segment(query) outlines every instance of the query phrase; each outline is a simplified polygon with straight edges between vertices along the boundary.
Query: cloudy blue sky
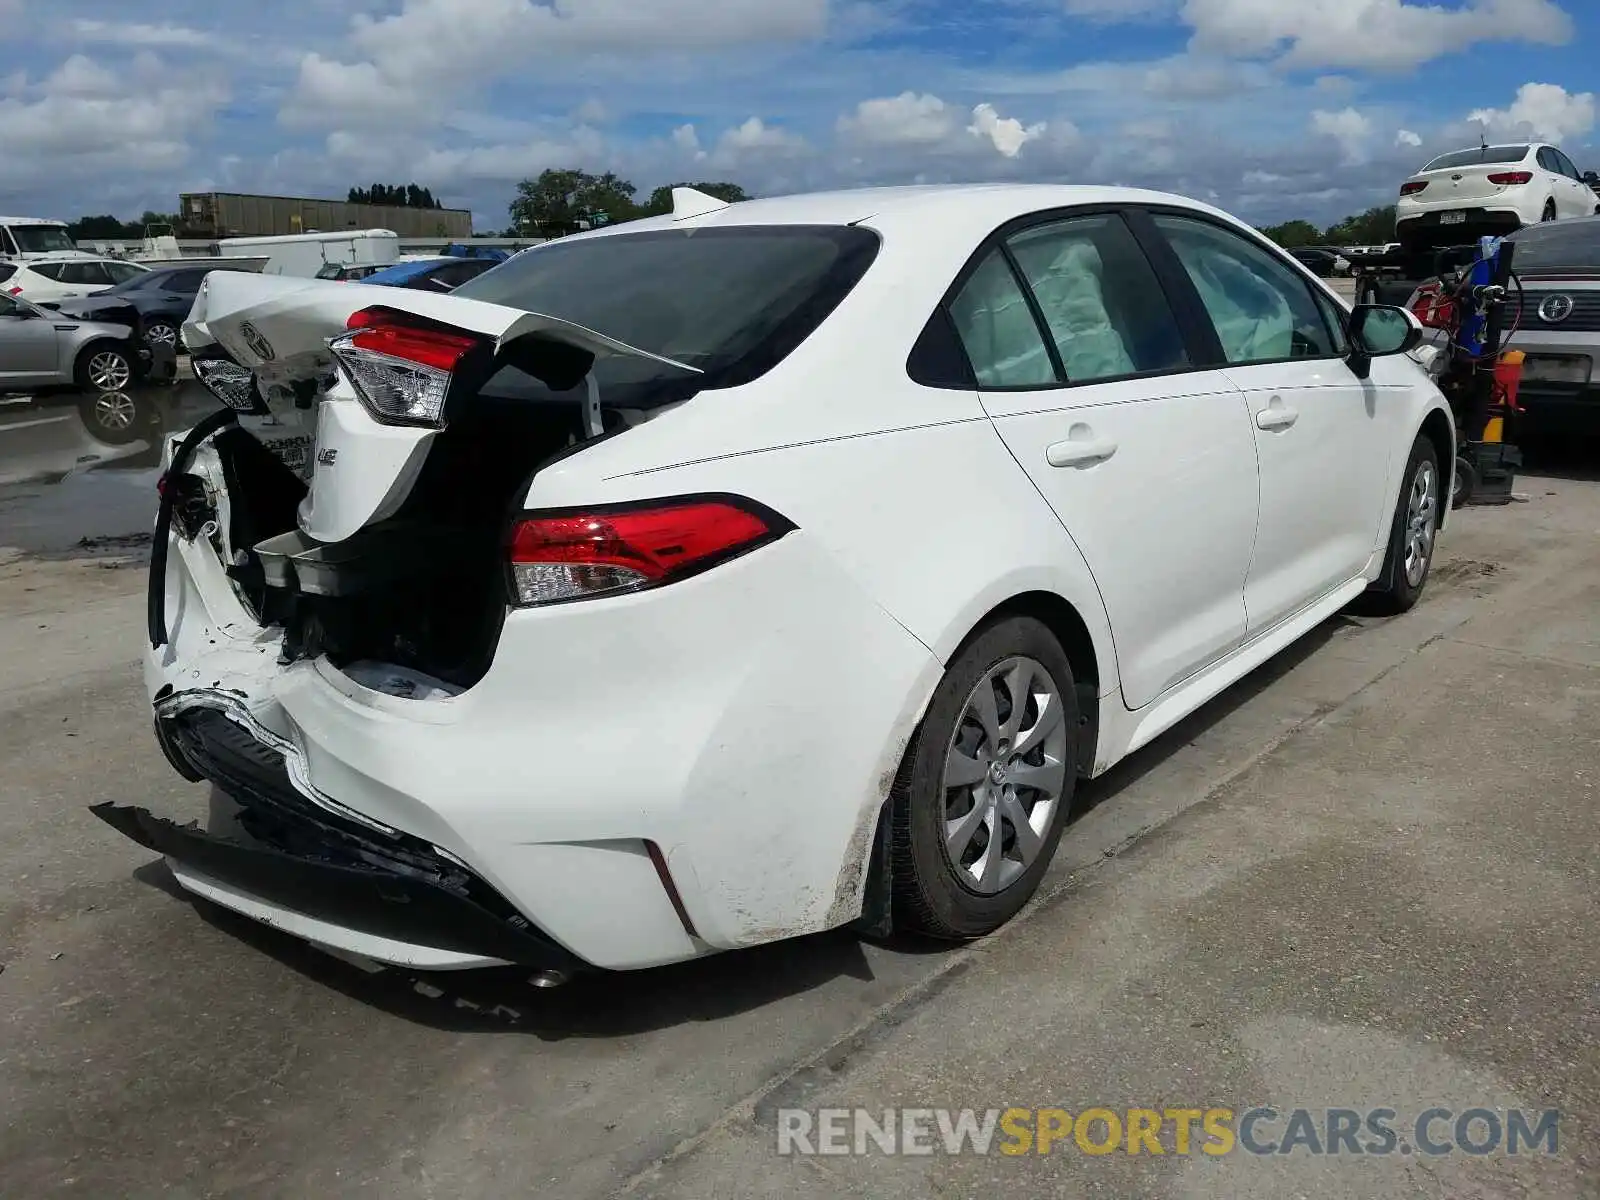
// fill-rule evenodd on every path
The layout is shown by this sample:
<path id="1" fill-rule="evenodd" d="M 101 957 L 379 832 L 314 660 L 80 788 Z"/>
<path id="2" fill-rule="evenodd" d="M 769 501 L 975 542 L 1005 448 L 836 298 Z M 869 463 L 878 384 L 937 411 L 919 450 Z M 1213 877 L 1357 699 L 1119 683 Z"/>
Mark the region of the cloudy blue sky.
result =
<path id="1" fill-rule="evenodd" d="M 1259 223 L 1303 215 L 1323 222 L 1390 198 L 1399 179 L 1429 154 L 1489 137 L 1540 137 L 1561 143 L 1582 168 L 1600 168 L 1594 87 L 1600 20 L 1597 0 L 812 0 L 161 0 L 0 0 L 0 211 L 53 216 L 174 209 L 179 191 L 215 189 L 340 196 L 353 183 L 417 180 L 451 204 L 473 208 L 481 228 L 500 227 L 516 180 L 555 165 L 617 171 L 644 189 L 679 178 L 736 180 L 758 194 L 866 183 L 1020 178 L 1150 185 L 1214 200 Z"/>

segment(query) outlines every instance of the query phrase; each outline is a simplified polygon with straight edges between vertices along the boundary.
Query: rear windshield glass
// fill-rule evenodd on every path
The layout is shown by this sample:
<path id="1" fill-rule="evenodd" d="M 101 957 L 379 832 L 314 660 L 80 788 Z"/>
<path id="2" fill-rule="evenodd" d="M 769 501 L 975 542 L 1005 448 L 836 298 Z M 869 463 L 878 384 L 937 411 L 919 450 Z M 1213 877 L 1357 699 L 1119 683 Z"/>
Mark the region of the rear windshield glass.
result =
<path id="1" fill-rule="evenodd" d="M 1529 145 L 1499 145 L 1460 151 L 1444 155 L 1430 162 L 1423 170 L 1428 171 L 1484 164 L 1502 164 L 1519 162 L 1526 157 L 1530 149 Z"/>
<path id="2" fill-rule="evenodd" d="M 1519 272 L 1550 268 L 1572 268 L 1600 270 L 1600 218 L 1573 221 L 1553 222 L 1530 227 L 1510 237 L 1516 248 L 1513 258 L 1513 268 Z"/>
<path id="3" fill-rule="evenodd" d="M 748 382 L 771 368 L 812 333 L 862 277 L 878 251 L 877 235 L 861 228 L 837 226 L 744 226 L 642 231 L 553 242 L 525 252 L 457 288 L 452 294 L 568 320 L 630 345 L 699 368 L 698 387 L 732 386 Z M 626 365 L 609 359 L 596 373 L 599 380 L 672 370 L 638 360 Z"/>
<path id="4" fill-rule="evenodd" d="M 319 268 L 314 278 L 325 280 L 332 279 L 338 279 L 344 269 L 343 264 L 332 263 L 328 263 Z"/>

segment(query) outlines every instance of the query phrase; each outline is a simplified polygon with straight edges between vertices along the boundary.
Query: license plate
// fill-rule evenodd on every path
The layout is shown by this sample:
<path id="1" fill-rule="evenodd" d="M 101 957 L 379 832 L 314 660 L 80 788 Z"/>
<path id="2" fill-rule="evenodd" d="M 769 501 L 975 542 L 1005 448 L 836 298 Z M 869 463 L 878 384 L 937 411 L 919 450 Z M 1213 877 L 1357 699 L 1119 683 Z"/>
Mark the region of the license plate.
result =
<path id="1" fill-rule="evenodd" d="M 1566 355 L 1528 355 L 1523 365 L 1522 380 L 1527 381 L 1568 383 L 1582 385 L 1587 383 L 1591 373 L 1592 361 L 1588 356 Z"/>
<path id="2" fill-rule="evenodd" d="M 1440 225 L 1447 225 L 1464 224 L 1466 220 L 1466 212 L 1446 212 L 1441 214 L 1440 219 Z"/>

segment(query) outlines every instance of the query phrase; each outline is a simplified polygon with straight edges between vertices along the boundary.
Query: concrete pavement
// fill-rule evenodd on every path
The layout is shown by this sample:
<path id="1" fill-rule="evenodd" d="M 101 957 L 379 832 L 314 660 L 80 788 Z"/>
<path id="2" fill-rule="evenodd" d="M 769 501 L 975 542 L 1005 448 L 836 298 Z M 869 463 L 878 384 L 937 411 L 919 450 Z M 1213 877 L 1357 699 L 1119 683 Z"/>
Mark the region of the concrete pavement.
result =
<path id="1" fill-rule="evenodd" d="M 1088 789 L 1040 902 L 1005 932 L 975 947 L 874 946 L 837 934 L 677 968 L 532 994 L 516 977 L 372 975 L 175 894 L 164 869 L 85 812 L 105 797 L 198 812 L 204 793 L 177 780 L 154 749 L 132 657 L 140 635 L 140 575 L 109 550 L 0 558 L 0 963 L 0 1195 L 603 1196 L 623 1187 L 650 1196 L 1085 1194 L 1164 1196 L 1595 1195 L 1600 1104 L 1600 926 L 1595 902 L 1600 709 L 1600 484 L 1526 478 L 1527 504 L 1458 514 L 1424 604 L 1395 622 L 1340 618 Z M 1551 1160 L 1101 1157 L 791 1159 L 773 1153 L 777 1107 L 1232 1104 L 1423 1108 L 1430 1103 L 1562 1108 L 1561 1152 Z M 22 517 L 0 505 L 0 543 Z"/>

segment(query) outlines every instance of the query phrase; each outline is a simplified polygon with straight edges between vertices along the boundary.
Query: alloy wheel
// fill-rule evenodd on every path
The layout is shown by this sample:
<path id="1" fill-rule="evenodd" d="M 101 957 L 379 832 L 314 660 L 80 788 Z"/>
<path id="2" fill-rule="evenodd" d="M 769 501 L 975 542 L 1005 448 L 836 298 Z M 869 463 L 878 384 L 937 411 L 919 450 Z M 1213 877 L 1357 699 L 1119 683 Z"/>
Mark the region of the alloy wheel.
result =
<path id="1" fill-rule="evenodd" d="M 146 332 L 146 339 L 150 344 L 175 347 L 178 339 L 177 331 L 172 325 L 158 322 L 150 326 Z"/>
<path id="2" fill-rule="evenodd" d="M 103 392 L 116 392 L 126 388 L 131 380 L 131 368 L 127 359 L 120 354 L 112 351 L 103 351 L 93 356 L 90 361 L 87 373 L 90 383 L 97 389 Z"/>
<path id="3" fill-rule="evenodd" d="M 1002 892 L 1021 876 L 1040 855 L 1066 783 L 1068 731 L 1060 688 L 1043 665 L 1030 657 L 1009 657 L 991 668 L 968 695 L 946 756 L 944 784 L 944 844 L 947 858 L 963 887 L 987 896 Z"/>
<path id="4" fill-rule="evenodd" d="M 1408 494 L 1406 524 L 1404 570 L 1408 584 L 1414 588 L 1420 586 L 1426 574 L 1434 545 L 1437 526 L 1438 504 L 1437 472 L 1433 463 L 1425 461 L 1419 464 Z"/>

